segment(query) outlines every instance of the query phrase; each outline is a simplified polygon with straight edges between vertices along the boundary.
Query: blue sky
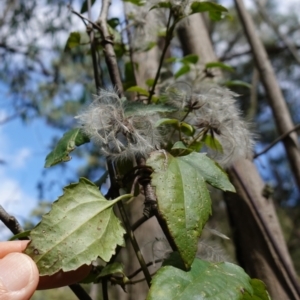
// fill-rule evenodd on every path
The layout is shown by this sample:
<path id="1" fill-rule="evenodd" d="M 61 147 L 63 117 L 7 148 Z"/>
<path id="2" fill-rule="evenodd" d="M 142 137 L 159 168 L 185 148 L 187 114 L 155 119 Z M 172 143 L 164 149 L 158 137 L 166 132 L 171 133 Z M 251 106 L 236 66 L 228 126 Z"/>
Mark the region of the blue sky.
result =
<path id="1" fill-rule="evenodd" d="M 43 120 L 35 120 L 25 125 L 18 118 L 0 126 L 0 138 L 1 142 L 0 155 L 0 159 L 4 161 L 0 166 L 0 204 L 10 213 L 15 215 L 22 222 L 22 217 L 28 217 L 33 208 L 38 204 L 38 198 L 37 181 L 41 178 L 44 167 L 45 158 L 51 148 L 49 146 L 54 136 L 61 136 L 62 132 L 54 129 L 47 126 Z M 62 182 L 66 182 L 68 177 L 70 177 L 70 169 L 66 167 L 65 171 L 58 167 L 54 167 L 51 169 L 47 169 L 45 178 L 49 181 L 59 176 Z M 53 201 L 63 192 L 55 185 L 52 190 L 46 193 L 48 201 Z M 79 165 L 79 160 L 71 160 L 68 164 L 73 164 L 74 168 Z M 0 229 L 0 240 L 4 239 L 3 233 Z"/>

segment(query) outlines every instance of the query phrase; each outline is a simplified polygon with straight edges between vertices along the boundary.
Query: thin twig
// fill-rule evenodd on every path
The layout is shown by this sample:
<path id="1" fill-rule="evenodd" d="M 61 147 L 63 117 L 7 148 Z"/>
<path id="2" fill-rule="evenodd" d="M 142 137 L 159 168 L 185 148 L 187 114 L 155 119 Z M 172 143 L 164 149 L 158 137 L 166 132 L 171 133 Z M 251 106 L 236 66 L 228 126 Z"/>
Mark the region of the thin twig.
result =
<path id="1" fill-rule="evenodd" d="M 124 205 L 121 201 L 117 204 L 125 227 L 127 238 L 129 238 L 132 245 L 136 254 L 138 260 L 140 264 L 148 284 L 150 287 L 151 280 L 151 276 L 147 267 L 138 244 L 136 240 L 128 218 L 124 207 Z M 117 181 L 116 180 L 115 172 L 114 167 L 111 161 L 108 161 L 107 164 L 111 182 L 111 186 L 108 193 L 110 198 L 115 198 L 119 196 L 119 186 Z M 111 260 L 111 261 L 115 259 L 117 255 L 114 255 Z M 121 249 L 119 248 L 118 250 L 118 247 L 116 252 Z"/>
<path id="2" fill-rule="evenodd" d="M 97 64 L 96 48 L 95 41 L 95 35 L 93 29 L 89 26 L 87 26 L 87 31 L 89 35 L 90 40 L 90 44 L 92 60 L 93 67 L 94 73 L 94 77 L 97 93 L 99 92 L 101 85 L 98 69 Z"/>
<path id="3" fill-rule="evenodd" d="M 168 19 L 166 32 L 167 32 L 166 36 L 165 43 L 160 59 L 158 68 L 156 74 L 151 90 L 150 89 L 148 100 L 147 99 L 148 104 L 151 103 L 152 96 L 154 95 L 154 90 L 155 92 L 156 85 L 160 76 L 160 72 L 162 67 L 165 56 L 172 39 L 174 30 L 175 28 L 175 23 L 170 26 L 171 21 L 172 17 L 172 12 L 170 11 L 169 19 Z"/>
<path id="4" fill-rule="evenodd" d="M 78 16 L 83 20 L 85 20 L 91 24 L 92 24 L 94 28 L 99 30 L 99 31 L 101 30 L 99 26 L 97 25 L 99 24 L 97 24 L 89 19 L 90 18 L 87 18 L 73 9 L 70 5 L 69 7 L 70 11 L 74 14 Z"/>
<path id="5" fill-rule="evenodd" d="M 123 86 L 120 74 L 118 67 L 116 56 L 113 45 L 113 38 L 109 32 L 107 24 L 108 9 L 111 3 L 111 0 L 103 0 L 102 3 L 101 11 L 98 18 L 96 22 L 98 25 L 98 29 L 102 37 L 103 48 L 105 58 L 108 69 L 113 86 L 117 89 L 119 96 L 123 96 Z"/>
<path id="6" fill-rule="evenodd" d="M 250 49 L 249 50 L 233 53 L 228 53 L 227 55 L 219 57 L 219 61 L 228 61 L 242 56 L 249 55 L 252 53 Z M 286 46 L 267 46 L 266 44 L 266 50 L 270 57 L 272 55 L 277 55 L 282 52 L 288 49 L 287 48 Z M 299 49 L 300 47 L 299 45 L 295 45 L 296 49 Z"/>
<path id="7" fill-rule="evenodd" d="M 136 74 L 135 70 L 134 55 L 132 47 L 132 38 L 130 30 L 130 28 L 128 20 L 126 13 L 125 4 L 125 2 L 123 2 L 124 13 L 125 23 L 125 27 L 124 29 L 127 35 L 129 51 L 129 55 L 130 61 L 132 67 L 134 80 L 134 84 L 137 85 Z"/>
<path id="8" fill-rule="evenodd" d="M 144 223 L 148 220 L 149 220 L 149 217 L 147 217 L 143 215 L 143 216 L 136 221 L 131 227 L 132 231 L 134 231 Z"/>
<path id="9" fill-rule="evenodd" d="M 271 149 L 273 147 L 279 142 L 284 139 L 291 133 L 300 129 L 300 124 L 297 124 L 295 127 L 278 137 L 269 145 L 260 152 L 255 154 L 254 155 L 253 157 L 254 159 L 265 153 Z"/>
<path id="10" fill-rule="evenodd" d="M 73 284 L 68 286 L 70 287 L 70 288 L 77 297 L 81 300 L 93 300 L 83 288 L 78 284 Z"/>
<path id="11" fill-rule="evenodd" d="M 291 54 L 298 63 L 299 65 L 300 63 L 300 57 L 294 43 L 286 36 L 288 35 L 283 34 L 278 25 L 270 18 L 268 13 L 265 8 L 261 0 L 256 0 L 254 1 L 258 7 L 258 11 L 264 20 L 273 30 L 281 40 L 290 52 Z"/>
<path id="12" fill-rule="evenodd" d="M 136 284 L 142 282 L 146 280 L 146 278 L 141 278 L 141 279 L 134 281 L 130 281 L 125 284 L 133 284 L 131 285 Z M 157 273 L 155 272 L 150 275 L 153 276 Z"/>
<path id="13" fill-rule="evenodd" d="M 4 43 L 0 42 L 0 48 L 2 48 L 11 53 L 21 54 L 21 55 L 25 56 L 29 59 L 31 59 L 30 55 L 32 55 L 27 51 L 25 51 L 25 52 L 18 48 L 14 48 Z M 48 76 L 48 77 L 52 75 L 50 71 L 49 72 L 45 66 L 43 61 L 37 57 L 35 57 L 34 60 L 34 62 L 38 63 L 40 65 L 41 69 L 43 75 Z M 44 49 L 45 51 L 49 49 Z"/>
<path id="14" fill-rule="evenodd" d="M 133 278 L 137 275 L 142 271 L 142 268 L 140 268 L 138 269 L 128 276 L 127 277 L 128 279 L 132 279 Z M 157 263 L 159 263 L 163 261 L 163 259 L 157 259 L 157 260 L 149 262 L 146 264 L 147 266 L 148 267 Z"/>
<path id="15" fill-rule="evenodd" d="M 102 292 L 103 300 L 107 300 L 109 299 L 108 294 L 108 283 L 106 278 L 103 278 L 102 281 Z"/>
<path id="16" fill-rule="evenodd" d="M 94 31 L 91 25 L 88 25 L 86 28 L 88 34 L 90 39 L 90 44 L 92 60 L 93 65 L 94 77 L 96 88 L 97 93 L 99 93 L 99 92 L 101 85 L 100 81 L 99 76 L 98 68 L 96 51 L 95 36 Z M 90 20 L 91 18 L 91 2 L 92 1 L 88 0 L 88 16 Z"/>
<path id="17" fill-rule="evenodd" d="M 152 278 L 146 264 L 143 256 L 140 249 L 133 232 L 130 226 L 130 223 L 126 213 L 125 210 L 123 203 L 121 201 L 117 203 L 119 210 L 125 226 L 125 229 L 127 233 L 135 252 L 142 269 L 148 285 L 150 288 Z"/>
<path id="18" fill-rule="evenodd" d="M 0 219 L 9 230 L 15 235 L 24 231 L 24 230 L 19 223 L 17 219 L 13 216 L 9 215 L 1 205 L 0 206 Z M 22 240 L 28 240 L 27 236 L 23 238 L 19 238 Z"/>

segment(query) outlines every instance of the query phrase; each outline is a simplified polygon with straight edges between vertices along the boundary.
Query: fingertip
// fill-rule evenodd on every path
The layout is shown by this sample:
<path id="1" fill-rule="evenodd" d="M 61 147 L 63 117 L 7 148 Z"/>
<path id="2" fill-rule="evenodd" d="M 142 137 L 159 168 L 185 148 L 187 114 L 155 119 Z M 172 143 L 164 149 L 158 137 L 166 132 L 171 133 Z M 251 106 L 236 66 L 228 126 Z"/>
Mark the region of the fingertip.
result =
<path id="1" fill-rule="evenodd" d="M 1 294 L 5 296 L 8 299 L 20 300 L 29 299 L 36 289 L 38 284 L 39 278 L 39 273 L 36 265 L 32 259 L 28 256 L 22 253 L 11 253 L 6 256 L 0 260 L 0 299 L 4 299 Z"/>

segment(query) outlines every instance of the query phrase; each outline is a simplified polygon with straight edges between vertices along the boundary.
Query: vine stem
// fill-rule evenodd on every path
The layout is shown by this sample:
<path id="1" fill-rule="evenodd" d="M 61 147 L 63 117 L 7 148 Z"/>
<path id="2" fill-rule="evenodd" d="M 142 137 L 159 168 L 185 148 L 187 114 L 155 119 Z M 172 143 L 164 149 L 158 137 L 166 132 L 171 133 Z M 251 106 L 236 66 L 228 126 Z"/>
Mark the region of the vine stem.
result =
<path id="1" fill-rule="evenodd" d="M 154 81 L 154 82 L 151 89 L 149 93 L 149 96 L 147 102 L 149 105 L 151 102 L 152 96 L 153 96 L 155 92 L 154 92 L 159 78 L 165 55 L 170 44 L 173 36 L 173 34 L 175 27 L 175 23 L 170 26 L 171 21 L 172 17 L 172 13 L 170 10 L 170 14 L 168 20 L 166 33 L 166 37 L 165 44 L 163 49 L 162 54 L 160 58 L 159 64 Z"/>
<path id="2" fill-rule="evenodd" d="M 139 247 L 133 232 L 130 226 L 130 223 L 127 215 L 125 211 L 124 205 L 122 202 L 118 202 L 118 207 L 125 226 L 126 231 L 133 247 L 144 274 L 146 280 L 149 287 L 150 287 L 152 279 L 146 263 Z"/>
<path id="3" fill-rule="evenodd" d="M 294 131 L 298 131 L 300 128 L 300 124 L 297 124 L 296 126 L 285 133 L 276 138 L 274 141 L 260 152 L 255 154 L 254 155 L 253 157 L 254 159 L 265 153 L 271 149 L 273 147 L 279 142 L 286 138 L 288 135 Z"/>
<path id="4" fill-rule="evenodd" d="M 142 255 L 141 251 L 134 235 L 133 230 L 131 227 L 130 222 L 126 213 L 125 208 L 123 202 L 121 202 L 121 201 L 117 203 L 125 228 L 127 236 L 129 239 L 132 245 L 145 277 L 147 283 L 150 288 L 152 278 L 148 269 L 148 267 Z M 116 182 L 115 170 L 113 165 L 111 161 L 108 161 L 108 171 L 110 175 L 111 181 L 111 185 L 110 189 L 108 193 L 109 197 L 114 198 L 118 197 L 119 195 L 119 188 L 117 180 Z M 128 195 L 124 195 L 120 197 L 127 198 L 128 198 Z M 114 254 L 113 259 L 116 258 Z M 145 220 L 144 217 L 143 220 Z"/>
<path id="5" fill-rule="evenodd" d="M 111 80 L 114 87 L 116 87 L 118 92 L 119 96 L 123 96 L 124 91 L 123 90 L 123 86 L 120 74 L 118 67 L 116 56 L 113 45 L 113 38 L 109 32 L 108 28 L 107 23 L 108 10 L 111 3 L 111 0 L 103 0 L 101 10 L 98 18 L 96 23 L 99 27 L 98 29 L 102 37 L 102 41 L 104 50 L 103 51 Z"/>
<path id="6" fill-rule="evenodd" d="M 78 299 L 83 300 L 93 300 L 82 287 L 78 284 L 73 284 L 68 286 L 70 287 L 70 288 L 73 292 L 78 298 Z"/>
<path id="7" fill-rule="evenodd" d="M 0 204 L 0 219 L 9 230 L 15 235 L 24 231 L 17 219 L 6 212 L 6 211 Z M 27 236 L 23 238 L 20 238 L 20 240 L 28 240 Z"/>

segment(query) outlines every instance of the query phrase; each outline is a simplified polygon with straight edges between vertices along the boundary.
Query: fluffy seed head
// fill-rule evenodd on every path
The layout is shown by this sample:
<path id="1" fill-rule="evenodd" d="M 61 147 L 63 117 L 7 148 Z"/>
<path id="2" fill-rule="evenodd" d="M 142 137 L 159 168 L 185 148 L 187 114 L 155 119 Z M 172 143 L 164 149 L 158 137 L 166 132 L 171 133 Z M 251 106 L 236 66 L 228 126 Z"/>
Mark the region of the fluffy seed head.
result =
<path id="1" fill-rule="evenodd" d="M 218 140 L 222 147 L 222 151 L 207 148 L 208 155 L 218 162 L 222 167 L 229 167 L 235 161 L 241 158 L 245 158 L 250 157 L 253 144 L 252 137 L 248 129 L 248 125 L 241 117 L 240 111 L 236 105 L 236 94 L 225 88 L 212 84 L 206 84 L 199 87 L 193 92 L 186 88 L 184 93 L 180 86 L 176 82 L 176 88 L 170 89 L 173 92 L 168 94 L 168 102 L 182 110 L 190 111 L 189 115 L 184 121 L 191 124 L 197 129 L 195 135 L 201 133 L 209 135 Z M 183 114 L 175 113 L 174 117 L 180 119 Z M 177 93 L 177 85 L 179 90 Z"/>
<path id="2" fill-rule="evenodd" d="M 129 116 L 126 115 L 126 106 L 125 101 L 119 98 L 115 91 L 109 91 L 101 90 L 100 95 L 96 97 L 92 104 L 80 115 L 76 117 L 82 126 L 83 131 L 99 146 L 102 153 L 106 156 L 112 159 L 123 159 L 127 158 L 132 159 L 136 156 L 146 157 L 149 153 L 155 149 L 155 146 L 159 144 L 159 133 L 157 129 L 154 125 L 158 118 L 155 114 L 147 115 L 137 113 Z"/>

